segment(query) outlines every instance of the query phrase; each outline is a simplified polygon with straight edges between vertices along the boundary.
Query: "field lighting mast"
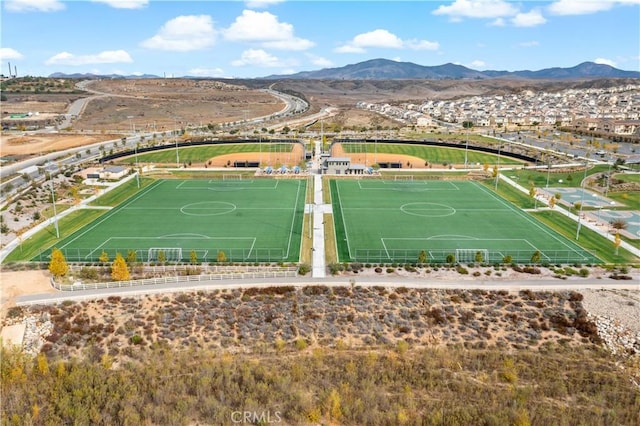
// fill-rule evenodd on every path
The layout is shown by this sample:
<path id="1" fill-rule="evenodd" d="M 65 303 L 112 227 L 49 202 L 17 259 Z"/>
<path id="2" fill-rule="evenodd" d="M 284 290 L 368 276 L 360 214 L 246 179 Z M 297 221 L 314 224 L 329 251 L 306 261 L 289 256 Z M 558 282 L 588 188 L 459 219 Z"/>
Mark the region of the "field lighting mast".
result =
<path id="1" fill-rule="evenodd" d="M 49 177 L 50 187 L 52 199 L 52 204 L 54 216 L 54 225 L 56 233 L 56 238 L 60 239 L 59 238 L 59 231 L 57 215 L 56 207 L 55 202 L 55 196 L 53 184 L 52 179 L 52 174 L 53 173 L 49 172 Z"/>
<path id="2" fill-rule="evenodd" d="M 581 198 L 580 208 L 578 212 L 577 227 L 576 236 L 576 240 L 578 240 L 581 227 L 581 217 L 583 208 L 585 191 L 585 185 L 587 174 L 588 167 L 588 163 L 585 162 L 585 170 L 584 175 L 581 186 L 582 193 Z"/>
<path id="3" fill-rule="evenodd" d="M 174 117 L 174 122 L 176 129 L 177 130 L 174 130 L 175 145 L 176 151 L 176 168 L 179 168 L 180 166 L 179 154 L 178 145 L 178 139 L 177 135 L 178 135 L 177 121 Z"/>

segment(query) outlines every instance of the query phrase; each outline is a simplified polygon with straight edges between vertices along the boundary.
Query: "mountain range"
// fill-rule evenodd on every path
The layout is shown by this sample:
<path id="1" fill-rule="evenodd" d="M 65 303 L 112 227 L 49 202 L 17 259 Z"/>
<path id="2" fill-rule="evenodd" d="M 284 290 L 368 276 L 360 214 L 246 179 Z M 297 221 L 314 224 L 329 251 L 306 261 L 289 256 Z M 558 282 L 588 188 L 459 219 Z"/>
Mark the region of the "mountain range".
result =
<path id="1" fill-rule="evenodd" d="M 409 62 L 399 62 L 386 59 L 374 59 L 337 68 L 328 68 L 317 71 L 301 72 L 289 75 L 273 75 L 264 78 L 271 79 L 312 79 L 341 80 L 410 79 L 480 79 L 499 78 L 550 79 L 605 78 L 640 78 L 640 72 L 620 70 L 609 65 L 590 62 L 585 62 L 570 68 L 562 68 L 558 67 L 543 69 L 536 71 L 525 70 L 521 71 L 477 71 L 464 66 L 451 63 L 435 66 L 424 66 Z"/>
<path id="2" fill-rule="evenodd" d="M 285 75 L 272 75 L 261 78 L 272 80 L 292 79 L 297 80 L 378 80 L 425 79 L 438 80 L 461 79 L 471 79 L 475 80 L 497 78 L 530 79 L 572 79 L 595 78 L 640 78 L 640 72 L 620 70 L 609 65 L 590 62 L 584 62 L 573 67 L 566 68 L 556 67 L 532 71 L 528 70 L 516 71 L 499 71 L 495 70 L 477 71 L 464 66 L 451 63 L 435 66 L 424 66 L 409 62 L 401 62 L 385 59 L 373 59 L 366 61 L 335 68 L 328 68 L 315 71 L 308 71 Z M 108 75 L 55 73 L 48 76 L 52 78 L 85 78 L 89 79 L 106 78 L 140 79 L 161 77 L 149 74 L 124 76 L 115 74 Z M 190 76 L 185 76 L 181 78 L 199 79 L 204 77 Z"/>

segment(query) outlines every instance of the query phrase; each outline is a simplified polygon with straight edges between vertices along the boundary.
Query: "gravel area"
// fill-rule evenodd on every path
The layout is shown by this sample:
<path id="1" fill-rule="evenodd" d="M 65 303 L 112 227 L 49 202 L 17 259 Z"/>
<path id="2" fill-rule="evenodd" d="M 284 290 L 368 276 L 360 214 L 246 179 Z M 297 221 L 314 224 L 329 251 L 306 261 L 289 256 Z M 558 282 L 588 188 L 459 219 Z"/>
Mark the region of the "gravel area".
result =
<path id="1" fill-rule="evenodd" d="M 634 333 L 640 333 L 640 291 L 610 290 L 580 290 L 584 297 L 583 301 L 583 305 L 588 312 L 593 315 L 612 318 L 618 320 L 625 328 Z"/>

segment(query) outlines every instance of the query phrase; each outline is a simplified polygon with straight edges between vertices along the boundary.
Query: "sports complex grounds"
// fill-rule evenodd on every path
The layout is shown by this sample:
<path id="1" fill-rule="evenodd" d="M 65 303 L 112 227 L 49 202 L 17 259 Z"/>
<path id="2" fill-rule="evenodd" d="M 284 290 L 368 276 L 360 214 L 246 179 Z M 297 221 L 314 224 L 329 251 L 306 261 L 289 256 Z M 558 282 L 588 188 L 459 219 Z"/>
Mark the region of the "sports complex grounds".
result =
<path id="1" fill-rule="evenodd" d="M 194 253 L 199 262 L 217 261 L 223 252 L 225 261 L 246 262 L 297 262 L 300 256 L 301 233 L 306 185 L 306 179 L 281 180 L 269 179 L 158 179 L 87 225 L 55 244 L 70 262 L 97 262 L 104 251 L 111 260 L 119 252 L 124 256 L 131 251 L 135 251 L 137 260 L 151 262 L 162 261 L 175 262 L 190 261 Z M 47 261 L 53 246 L 37 255 L 33 260 Z"/>
<path id="2" fill-rule="evenodd" d="M 135 251 L 137 261 L 156 262 L 207 262 L 301 262 L 303 237 L 306 233 L 305 217 L 312 210 L 306 203 L 310 182 L 306 177 L 276 178 L 226 175 L 213 179 L 156 179 L 78 230 L 41 249 L 31 260 L 48 262 L 53 247 L 61 249 L 67 260 L 74 262 L 98 262 L 103 252 L 112 260 L 117 253 L 125 254 Z M 354 179 L 325 179 L 330 191 L 332 219 L 335 232 L 327 237 L 327 244 L 334 244 L 338 262 L 399 263 L 504 262 L 506 258 L 519 263 L 541 262 L 556 263 L 599 263 L 598 257 L 561 235 L 479 182 L 463 180 L 420 180 L 377 177 Z"/>
<path id="3" fill-rule="evenodd" d="M 533 218 L 478 182 L 455 180 L 331 180 L 332 201 L 340 259 L 344 261 L 375 262 L 416 262 L 422 252 L 427 263 L 478 262 L 503 262 L 506 258 L 519 263 L 528 263 L 539 257 L 538 261 L 552 263 L 590 263 L 599 262 L 596 257 Z"/>

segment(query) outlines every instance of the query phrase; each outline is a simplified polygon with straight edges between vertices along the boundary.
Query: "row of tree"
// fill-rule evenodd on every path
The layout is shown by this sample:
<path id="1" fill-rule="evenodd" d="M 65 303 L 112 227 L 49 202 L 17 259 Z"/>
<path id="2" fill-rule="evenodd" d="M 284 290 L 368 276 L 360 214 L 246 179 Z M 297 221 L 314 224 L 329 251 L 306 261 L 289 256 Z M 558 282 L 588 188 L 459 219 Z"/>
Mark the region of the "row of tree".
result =
<path id="1" fill-rule="evenodd" d="M 69 271 L 69 266 L 64 255 L 60 249 L 54 248 L 52 251 L 51 258 L 48 269 L 55 278 L 59 279 L 67 275 Z M 130 279 L 130 273 L 128 263 L 118 251 L 111 266 L 111 276 L 114 281 L 125 281 Z M 108 262 L 108 254 L 106 260 L 104 263 Z M 104 251 L 102 255 L 107 255 Z M 105 257 L 101 256 L 101 261 Z"/>

